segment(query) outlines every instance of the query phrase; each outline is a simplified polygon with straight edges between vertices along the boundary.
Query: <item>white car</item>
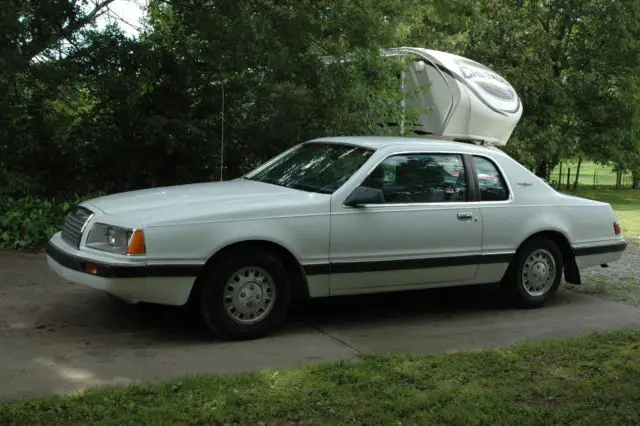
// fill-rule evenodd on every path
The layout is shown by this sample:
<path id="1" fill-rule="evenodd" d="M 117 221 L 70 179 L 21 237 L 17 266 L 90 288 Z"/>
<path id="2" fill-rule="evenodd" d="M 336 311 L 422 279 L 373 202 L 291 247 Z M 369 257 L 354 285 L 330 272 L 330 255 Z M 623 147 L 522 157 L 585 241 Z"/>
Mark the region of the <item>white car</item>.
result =
<path id="1" fill-rule="evenodd" d="M 568 282 L 579 283 L 579 269 L 618 260 L 626 245 L 609 204 L 563 195 L 553 189 L 500 150 L 463 143 L 402 138 L 346 137 L 321 139 L 303 143 L 241 179 L 152 189 L 102 197 L 81 204 L 68 216 L 62 232 L 53 235 L 47 248 L 49 265 L 67 280 L 103 290 L 128 301 L 180 305 L 190 302 L 199 310 L 206 325 L 230 338 L 255 338 L 273 330 L 283 320 L 293 294 L 304 298 L 501 282 L 516 303 L 528 307 L 540 306 L 555 294 L 563 274 Z M 488 179 L 478 179 L 479 168 Z"/>
<path id="2" fill-rule="evenodd" d="M 437 137 L 328 137 L 300 143 L 239 179 L 140 190 L 93 199 L 73 208 L 61 230 L 50 239 L 47 249 L 48 263 L 62 278 L 112 294 L 125 301 L 188 306 L 197 311 L 206 326 L 230 339 L 248 339 L 266 335 L 279 327 L 293 298 L 311 298 L 475 284 L 499 283 L 513 302 L 522 307 L 539 307 L 554 296 L 563 276 L 568 282 L 580 284 L 580 269 L 619 260 L 626 245 L 610 204 L 562 195 L 496 147 L 447 140 L 446 130 Z M 504 140 L 511 130 L 502 128 L 498 140 Z"/>

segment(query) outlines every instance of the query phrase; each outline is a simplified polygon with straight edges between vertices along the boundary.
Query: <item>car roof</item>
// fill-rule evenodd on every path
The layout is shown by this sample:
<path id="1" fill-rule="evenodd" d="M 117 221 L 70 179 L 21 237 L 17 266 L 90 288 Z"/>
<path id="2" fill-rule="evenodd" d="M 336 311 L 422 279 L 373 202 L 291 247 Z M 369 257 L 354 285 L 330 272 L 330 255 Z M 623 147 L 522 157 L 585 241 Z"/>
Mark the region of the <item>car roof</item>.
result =
<path id="1" fill-rule="evenodd" d="M 321 142 L 340 143 L 354 145 L 377 150 L 387 149 L 392 150 L 426 150 L 430 151 L 441 150 L 449 150 L 468 153 L 490 153 L 503 152 L 498 149 L 490 146 L 486 146 L 463 142 L 458 142 L 431 136 L 423 137 L 381 136 L 343 136 L 341 137 L 324 137 L 314 139 L 308 142 Z"/>

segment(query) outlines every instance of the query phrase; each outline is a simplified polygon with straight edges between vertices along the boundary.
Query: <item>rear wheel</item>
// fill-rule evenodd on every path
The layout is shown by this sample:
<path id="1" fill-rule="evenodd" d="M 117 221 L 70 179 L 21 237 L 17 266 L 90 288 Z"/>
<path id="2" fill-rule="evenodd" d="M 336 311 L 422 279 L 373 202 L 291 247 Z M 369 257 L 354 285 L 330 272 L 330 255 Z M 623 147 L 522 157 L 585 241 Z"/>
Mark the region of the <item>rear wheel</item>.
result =
<path id="1" fill-rule="evenodd" d="M 207 328 L 229 339 L 236 340 L 245 340 L 259 338 L 272 332 L 281 324 L 285 317 L 290 303 L 291 295 L 289 274 L 278 257 L 262 249 L 237 250 L 225 256 L 205 271 L 197 303 L 199 313 L 202 321 Z"/>
<path id="2" fill-rule="evenodd" d="M 561 281 L 563 270 L 563 261 L 561 251 L 554 242 L 544 238 L 537 237 L 528 241 L 519 248 L 514 259 L 509 268 L 502 283 L 502 287 L 510 302 L 520 307 L 529 308 L 536 308 L 543 305 L 554 296 L 558 289 Z"/>

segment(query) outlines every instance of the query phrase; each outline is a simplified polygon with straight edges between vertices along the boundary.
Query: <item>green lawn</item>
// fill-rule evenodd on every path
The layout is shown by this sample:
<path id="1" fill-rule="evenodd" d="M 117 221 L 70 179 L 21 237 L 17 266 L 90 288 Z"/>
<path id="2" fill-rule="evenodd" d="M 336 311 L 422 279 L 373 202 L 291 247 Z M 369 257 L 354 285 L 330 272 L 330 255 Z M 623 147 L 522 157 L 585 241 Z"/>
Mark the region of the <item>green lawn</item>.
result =
<path id="1" fill-rule="evenodd" d="M 584 186 L 592 188 L 594 183 L 598 186 L 605 186 L 615 187 L 616 181 L 616 174 L 611 167 L 605 166 L 590 162 L 583 162 L 580 168 L 579 186 Z M 577 162 L 564 163 L 562 169 L 562 187 L 566 189 L 567 173 L 570 168 L 571 177 L 570 182 L 573 186 L 577 169 Z M 550 180 L 555 183 L 560 177 L 560 167 L 558 166 L 550 173 Z M 623 175 L 623 186 L 630 186 L 632 181 L 630 172 Z"/>
<path id="2" fill-rule="evenodd" d="M 0 406 L 0 424 L 48 425 L 61 424 L 260 424 L 367 424 L 394 425 L 403 423 L 422 424 L 578 424 L 593 425 L 640 424 L 640 331 L 622 331 L 567 340 L 553 340 L 498 350 L 430 356 L 366 356 L 358 363 L 341 362 L 288 371 L 269 371 L 218 378 L 204 378 L 176 381 L 156 386 L 134 386 L 108 390 L 92 390 L 80 395 L 33 400 Z"/>
<path id="3" fill-rule="evenodd" d="M 563 192 L 588 198 L 610 203 L 615 211 L 621 225 L 623 233 L 627 238 L 636 239 L 640 238 L 640 190 L 626 189 L 600 188 L 594 189 L 582 187 L 575 191 L 563 191 Z"/>

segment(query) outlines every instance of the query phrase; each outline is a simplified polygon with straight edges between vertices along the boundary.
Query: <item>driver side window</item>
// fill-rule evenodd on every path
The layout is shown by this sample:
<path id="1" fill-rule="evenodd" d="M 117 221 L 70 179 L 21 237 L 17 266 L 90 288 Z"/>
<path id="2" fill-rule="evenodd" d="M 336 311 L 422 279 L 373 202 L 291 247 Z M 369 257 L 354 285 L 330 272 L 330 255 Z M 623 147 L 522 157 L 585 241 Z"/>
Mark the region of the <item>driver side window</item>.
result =
<path id="1" fill-rule="evenodd" d="M 454 154 L 406 154 L 392 156 L 384 160 L 365 180 L 361 185 L 382 190 L 385 204 L 404 203 L 430 203 L 467 201 L 467 188 L 465 170 L 462 156 Z"/>

